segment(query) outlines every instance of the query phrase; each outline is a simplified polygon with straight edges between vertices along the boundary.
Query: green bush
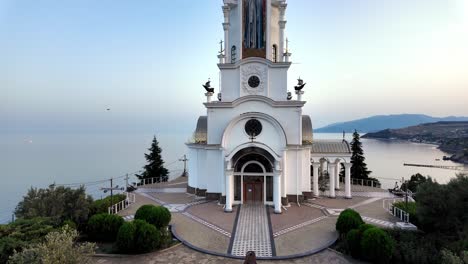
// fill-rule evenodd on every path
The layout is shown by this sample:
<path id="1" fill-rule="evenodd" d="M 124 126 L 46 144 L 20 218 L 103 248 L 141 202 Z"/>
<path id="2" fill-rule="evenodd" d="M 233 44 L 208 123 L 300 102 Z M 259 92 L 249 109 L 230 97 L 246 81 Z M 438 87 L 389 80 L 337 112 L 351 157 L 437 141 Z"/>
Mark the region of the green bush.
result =
<path id="1" fill-rule="evenodd" d="M 116 240 L 116 244 L 117 248 L 120 253 L 133 253 L 135 250 L 136 225 L 132 222 L 125 222 L 119 229 Z"/>
<path id="2" fill-rule="evenodd" d="M 356 258 L 360 258 L 361 255 L 360 250 L 361 244 L 360 246 L 361 236 L 361 232 L 357 229 L 353 229 L 349 231 L 346 236 L 346 242 L 347 248 L 352 257 Z"/>
<path id="3" fill-rule="evenodd" d="M 426 234 L 420 231 L 407 231 L 395 229 L 387 231 L 392 238 L 397 241 L 392 258 L 392 263 L 411 264 L 415 263 L 440 264 L 440 257 L 438 244 L 439 244 L 437 235 Z"/>
<path id="4" fill-rule="evenodd" d="M 62 227 L 67 225 L 71 228 L 76 230 L 77 228 L 77 227 L 76 223 L 71 220 L 66 220 L 62 223 Z"/>
<path id="5" fill-rule="evenodd" d="M 91 204 L 90 211 L 90 215 L 92 215 L 102 213 L 108 213 L 108 209 L 112 204 L 116 204 L 126 199 L 126 195 L 122 194 L 117 194 L 112 196 L 112 203 L 111 200 L 111 196 L 105 197 L 104 199 L 100 199 L 95 201 Z"/>
<path id="6" fill-rule="evenodd" d="M 5 237 L 1 237 L 0 240 L 0 263 L 7 263 L 8 260 L 10 256 L 14 254 L 15 251 L 20 251 L 28 245 L 26 242 L 12 237 L 7 236 Z"/>
<path id="7" fill-rule="evenodd" d="M 160 233 L 155 226 L 150 224 L 145 221 L 141 220 L 133 220 L 136 227 L 135 245 L 135 249 L 137 253 L 144 253 L 152 251 L 160 246 Z"/>
<path id="8" fill-rule="evenodd" d="M 340 214 L 336 223 L 336 229 L 342 236 L 348 233 L 350 230 L 358 228 L 360 225 L 364 224 L 364 222 L 361 217 L 357 212 L 352 209 L 347 209 L 343 211 Z"/>
<path id="9" fill-rule="evenodd" d="M 102 213 L 94 215 L 89 219 L 88 224 L 88 234 L 91 239 L 98 241 L 115 241 L 118 231 L 121 226 L 124 222 L 123 218 L 117 215 L 113 215 Z"/>
<path id="10" fill-rule="evenodd" d="M 350 230 L 346 235 L 346 244 L 348 252 L 355 258 L 361 258 L 361 238 L 363 233 L 368 229 L 374 228 L 376 227 L 370 224 L 363 224 L 358 227 L 360 228 Z"/>
<path id="11" fill-rule="evenodd" d="M 146 205 L 142 205 L 137 211 L 135 215 L 135 219 L 138 219 L 143 220 L 153 225 L 158 229 L 162 229 L 166 228 L 169 223 L 171 219 L 171 214 L 168 209 L 162 206 Z"/>
<path id="12" fill-rule="evenodd" d="M 395 241 L 383 230 L 377 227 L 368 229 L 362 233 L 361 242 L 361 251 L 364 258 L 370 261 L 378 263 L 389 263 L 395 247 Z"/>

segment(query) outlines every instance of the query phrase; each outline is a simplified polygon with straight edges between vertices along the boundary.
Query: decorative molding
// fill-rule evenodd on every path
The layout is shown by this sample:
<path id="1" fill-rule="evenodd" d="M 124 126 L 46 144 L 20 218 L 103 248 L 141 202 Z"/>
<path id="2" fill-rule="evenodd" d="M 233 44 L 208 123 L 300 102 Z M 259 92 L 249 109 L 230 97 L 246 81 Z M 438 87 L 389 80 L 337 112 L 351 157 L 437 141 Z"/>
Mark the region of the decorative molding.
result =
<path id="1" fill-rule="evenodd" d="M 256 64 L 252 64 L 241 68 L 241 81 L 242 87 L 246 93 L 253 95 L 261 93 L 265 92 L 264 91 L 266 86 L 268 70 L 267 69 L 264 65 Z M 257 76 L 260 80 L 260 84 L 256 87 L 251 87 L 248 82 L 248 81 L 251 76 Z"/>
<path id="2" fill-rule="evenodd" d="M 276 101 L 268 97 L 260 95 L 249 95 L 243 96 L 238 98 L 231 102 L 223 101 L 219 102 L 219 101 L 207 103 L 204 103 L 205 107 L 210 108 L 231 108 L 236 107 L 241 104 L 247 102 L 252 101 L 256 101 L 265 103 L 273 107 L 302 107 L 307 102 L 303 101 L 298 101 L 294 100 L 288 101 Z"/>
<path id="3" fill-rule="evenodd" d="M 291 62 L 277 62 L 275 63 L 270 60 L 264 58 L 254 57 L 250 57 L 248 58 L 242 59 L 233 64 L 229 63 L 223 64 L 225 63 L 219 63 L 218 66 L 219 69 L 235 69 L 242 65 L 250 63 L 255 62 L 268 66 L 270 68 L 288 68 L 291 66 Z"/>

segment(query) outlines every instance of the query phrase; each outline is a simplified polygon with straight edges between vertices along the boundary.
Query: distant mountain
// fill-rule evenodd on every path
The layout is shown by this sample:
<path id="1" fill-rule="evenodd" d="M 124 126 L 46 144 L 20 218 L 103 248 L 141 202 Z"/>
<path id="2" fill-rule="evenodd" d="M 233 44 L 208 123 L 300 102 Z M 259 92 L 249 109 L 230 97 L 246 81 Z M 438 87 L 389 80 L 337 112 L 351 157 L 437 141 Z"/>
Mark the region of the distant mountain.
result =
<path id="1" fill-rule="evenodd" d="M 314 132 L 323 133 L 331 133 L 352 132 L 356 129 L 357 131 L 365 133 L 370 132 L 375 132 L 386 129 L 395 129 L 418 125 L 425 123 L 432 123 L 442 121 L 468 121 L 468 117 L 460 117 L 452 116 L 439 118 L 420 114 L 401 114 L 397 115 L 379 115 L 361 119 L 345 122 L 331 124 L 321 128 L 315 129 Z"/>

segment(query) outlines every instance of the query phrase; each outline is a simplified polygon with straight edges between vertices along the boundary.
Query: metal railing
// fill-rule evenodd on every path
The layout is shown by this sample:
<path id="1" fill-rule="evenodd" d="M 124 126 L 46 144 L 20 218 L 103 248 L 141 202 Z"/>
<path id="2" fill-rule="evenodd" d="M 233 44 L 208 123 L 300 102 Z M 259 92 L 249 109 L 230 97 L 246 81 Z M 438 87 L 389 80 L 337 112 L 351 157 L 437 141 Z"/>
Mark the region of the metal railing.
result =
<path id="1" fill-rule="evenodd" d="M 351 184 L 354 185 L 366 186 L 376 188 L 381 188 L 381 183 L 376 180 L 369 179 L 365 179 L 351 178 Z M 338 177 L 340 178 L 340 182 L 343 183 L 345 182 L 345 177 Z"/>
<path id="2" fill-rule="evenodd" d="M 410 220 L 410 214 L 403 210 L 395 206 L 394 207 L 394 203 L 404 201 L 404 199 L 400 198 L 397 198 L 393 199 L 387 199 L 383 200 L 383 205 L 384 209 L 392 215 L 400 219 L 401 221 L 410 223 L 409 222 Z"/>
<path id="3" fill-rule="evenodd" d="M 164 176 L 162 177 L 157 177 L 149 178 L 139 179 L 139 182 L 136 183 L 137 186 L 142 186 L 147 185 L 164 182 L 167 182 L 169 178 L 169 176 Z"/>
<path id="4" fill-rule="evenodd" d="M 108 208 L 108 213 L 111 214 L 115 214 L 127 208 L 132 204 L 136 202 L 136 198 L 135 194 L 126 192 L 124 194 L 126 195 L 126 199 L 123 200 L 109 207 Z"/>

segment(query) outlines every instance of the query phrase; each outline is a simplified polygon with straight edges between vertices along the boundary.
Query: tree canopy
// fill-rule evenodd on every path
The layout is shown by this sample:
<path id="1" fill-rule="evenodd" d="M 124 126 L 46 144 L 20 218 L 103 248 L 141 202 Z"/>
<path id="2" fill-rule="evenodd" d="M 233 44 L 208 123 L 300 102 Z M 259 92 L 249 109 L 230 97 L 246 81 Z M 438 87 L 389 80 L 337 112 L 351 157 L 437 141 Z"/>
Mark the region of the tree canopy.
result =
<path id="1" fill-rule="evenodd" d="M 28 192 L 18 204 L 15 210 L 15 214 L 17 218 L 22 218 L 29 219 L 37 217 L 49 217 L 60 221 L 71 220 L 79 225 L 84 223 L 87 221 L 93 199 L 85 193 L 85 188 L 82 186 L 77 189 L 74 189 L 67 187 L 51 185 L 45 189 L 30 188 Z"/>
<path id="2" fill-rule="evenodd" d="M 352 153 L 351 160 L 352 165 L 351 170 L 351 177 L 356 178 L 363 179 L 367 179 L 371 173 L 372 172 L 367 169 L 367 163 L 366 165 L 365 160 L 364 153 L 362 147 L 362 143 L 360 140 L 360 136 L 359 134 L 356 130 L 353 134 L 353 139 L 351 143 L 351 149 Z"/>
<path id="3" fill-rule="evenodd" d="M 168 170 L 164 166 L 164 162 L 161 155 L 162 150 L 159 146 L 159 142 L 157 140 L 155 136 L 154 137 L 151 146 L 149 149 L 149 153 L 145 154 L 145 157 L 148 163 L 148 164 L 144 166 L 144 172 L 140 174 L 135 174 L 139 179 L 154 178 L 159 178 L 163 181 L 167 180 L 166 176 L 168 175 Z"/>

